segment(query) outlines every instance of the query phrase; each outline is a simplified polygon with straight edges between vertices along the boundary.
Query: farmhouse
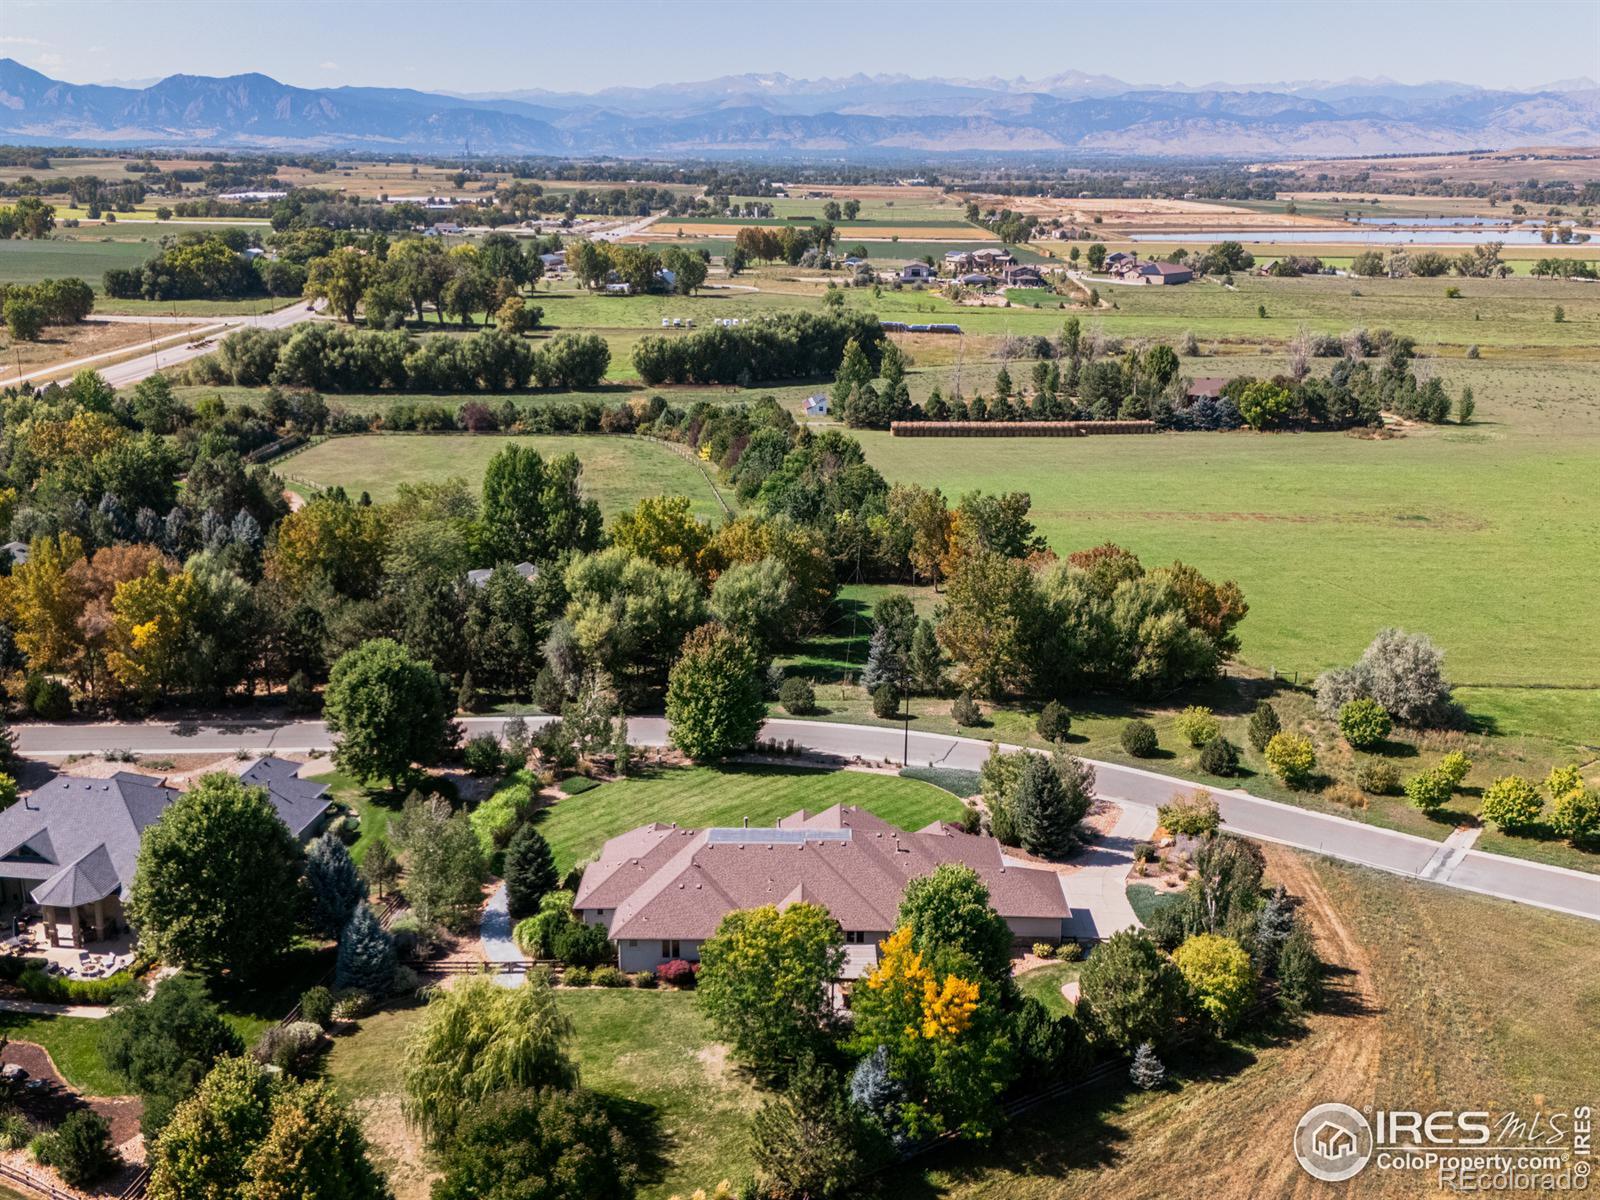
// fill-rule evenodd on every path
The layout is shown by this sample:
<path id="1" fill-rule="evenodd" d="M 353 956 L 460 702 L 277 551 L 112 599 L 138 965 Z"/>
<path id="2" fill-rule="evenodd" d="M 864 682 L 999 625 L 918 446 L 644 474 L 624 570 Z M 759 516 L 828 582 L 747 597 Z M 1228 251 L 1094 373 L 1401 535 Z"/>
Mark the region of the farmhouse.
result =
<path id="1" fill-rule="evenodd" d="M 926 283 L 936 279 L 936 272 L 928 264 L 921 262 L 912 262 L 905 265 L 899 274 L 899 278 L 902 283 Z"/>
<path id="2" fill-rule="evenodd" d="M 878 943 L 892 932 L 906 883 L 946 863 L 966 864 L 978 873 L 990 891 L 991 902 L 1020 943 L 1060 939 L 1070 911 L 1057 873 L 1007 861 L 1000 842 L 940 821 L 909 834 L 859 808 L 838 806 L 813 814 L 800 810 L 769 828 L 736 827 L 695 830 L 654 823 L 611 838 L 583 875 L 573 909 L 586 922 L 605 925 L 625 971 L 647 970 L 673 959 L 698 960 L 700 947 L 729 911 L 771 905 L 781 908 L 801 901 L 825 906 L 844 930 L 847 947 L 843 978 L 854 979 L 869 973 L 877 961 Z"/>
<path id="3" fill-rule="evenodd" d="M 1192 402 L 1203 399 L 1216 399 L 1221 397 L 1228 380 L 1220 377 L 1202 377 L 1191 380 L 1185 390 L 1185 397 L 1187 401 Z"/>
<path id="4" fill-rule="evenodd" d="M 127 926 L 122 907 L 133 879 L 143 830 L 156 823 L 180 793 L 161 779 L 131 772 L 119 772 L 106 779 L 59 775 L 0 813 L 0 909 L 12 916 L 38 905 L 50 945 L 74 947 L 118 936 Z M 278 815 L 296 838 L 303 841 L 319 833 L 326 822 L 327 792 L 324 786 L 298 777 L 299 764 L 272 756 L 234 764 L 233 768 L 245 784 L 264 788 Z"/>
<path id="5" fill-rule="evenodd" d="M 1004 282 L 1009 287 L 1036 288 L 1043 287 L 1045 282 L 1043 276 L 1037 268 L 1027 265 L 1016 265 L 1005 268 L 1003 275 Z"/>
<path id="6" fill-rule="evenodd" d="M 1127 278 L 1137 278 L 1139 282 L 1149 285 L 1174 285 L 1190 282 L 1193 278 L 1193 271 L 1185 265 L 1147 261 L 1138 265 L 1134 270 L 1126 273 Z"/>

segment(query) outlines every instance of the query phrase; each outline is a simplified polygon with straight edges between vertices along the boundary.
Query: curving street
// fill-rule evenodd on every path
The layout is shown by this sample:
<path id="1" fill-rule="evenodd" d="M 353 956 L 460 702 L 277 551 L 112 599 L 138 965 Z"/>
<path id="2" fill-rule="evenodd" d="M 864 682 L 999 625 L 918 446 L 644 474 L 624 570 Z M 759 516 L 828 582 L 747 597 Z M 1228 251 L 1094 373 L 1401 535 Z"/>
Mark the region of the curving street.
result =
<path id="1" fill-rule="evenodd" d="M 1600 876 L 1464 848 L 1224 789 L 1204 788 L 1216 797 L 1226 829 L 1239 835 L 1285 845 L 1408 877 L 1600 921 Z M 322 721 L 262 718 L 233 720 L 208 717 L 176 722 L 17 725 L 14 729 L 20 753 L 45 760 L 118 749 L 147 754 L 245 750 L 288 754 L 327 751 L 333 740 Z M 902 761 L 902 752 L 909 763 L 978 770 L 990 749 L 987 740 L 836 723 L 775 719 L 766 722 L 762 736 L 824 758 Z M 1202 784 L 1120 764 L 1091 760 L 1097 772 L 1097 791 L 1102 797 L 1148 814 L 1178 791 L 1193 791 Z M 663 717 L 630 718 L 629 740 L 638 745 L 665 745 L 668 725 Z M 464 718 L 469 734 L 499 730 L 506 717 Z M 529 725 L 541 725 L 552 718 L 532 716 Z"/>

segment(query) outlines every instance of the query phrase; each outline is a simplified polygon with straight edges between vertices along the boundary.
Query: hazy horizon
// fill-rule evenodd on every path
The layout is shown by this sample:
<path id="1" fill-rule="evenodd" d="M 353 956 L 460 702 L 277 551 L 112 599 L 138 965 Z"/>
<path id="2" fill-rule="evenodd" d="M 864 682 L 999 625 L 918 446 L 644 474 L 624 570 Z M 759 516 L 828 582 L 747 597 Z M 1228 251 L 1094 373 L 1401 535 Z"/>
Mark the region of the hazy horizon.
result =
<path id="1" fill-rule="evenodd" d="M 1447 81 L 1503 90 L 1524 90 L 1597 74 L 1600 5 L 1577 0 L 1427 2 L 1423 0 L 1314 0 L 1284 7 L 1231 1 L 1201 5 L 1145 0 L 1101 8 L 1022 2 L 1006 6 L 1009 21 L 984 34 L 983 22 L 993 11 L 949 2 L 853 4 L 819 0 L 805 6 L 702 0 L 667 5 L 595 0 L 576 8 L 488 1 L 465 12 L 415 0 L 329 4 L 243 0 L 222 8 L 184 0 L 109 3 L 105 0 L 9 0 L 0 54 L 66 82 L 139 86 L 175 74 L 222 76 L 258 72 L 301 87 L 377 86 L 471 95 L 533 90 L 591 94 L 611 88 L 686 84 L 748 73 L 814 80 L 880 75 L 925 79 L 1035 81 L 1070 72 L 1110 76 L 1136 87 L 1272 84 L 1382 78 L 1409 85 Z M 1506 30 L 1524 30 L 1538 41 L 1537 55 L 1506 55 Z M 591 26 L 595 45 L 582 45 Z"/>

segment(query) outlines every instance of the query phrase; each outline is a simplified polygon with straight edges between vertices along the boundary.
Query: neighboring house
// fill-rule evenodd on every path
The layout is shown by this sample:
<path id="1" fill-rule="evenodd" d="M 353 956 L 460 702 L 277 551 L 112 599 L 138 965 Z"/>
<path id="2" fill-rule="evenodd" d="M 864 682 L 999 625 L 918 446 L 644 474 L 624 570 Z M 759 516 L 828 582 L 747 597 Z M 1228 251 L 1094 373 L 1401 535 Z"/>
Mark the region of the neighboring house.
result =
<path id="1" fill-rule="evenodd" d="M 1118 251 L 1107 255 L 1104 261 L 1103 267 L 1106 272 L 1115 275 L 1121 275 L 1137 266 L 1137 260 L 1135 255 L 1125 252 Z"/>
<path id="2" fill-rule="evenodd" d="M 1214 377 L 1203 377 L 1191 380 L 1185 389 L 1185 397 L 1187 401 L 1192 402 L 1203 399 L 1216 399 L 1221 397 L 1228 380 L 1224 378 Z"/>
<path id="3" fill-rule="evenodd" d="M 481 587 L 486 586 L 492 576 L 493 568 L 481 568 L 468 571 L 466 575 L 467 582 L 474 587 Z M 539 574 L 539 568 L 534 564 L 524 561 L 516 564 L 514 569 L 525 580 L 533 580 Z"/>
<path id="4" fill-rule="evenodd" d="M 13 911 L 30 903 L 40 906 L 51 945 L 73 947 L 118 936 L 128 925 L 122 908 L 133 879 L 142 835 L 181 793 L 160 779 L 132 772 L 119 772 L 105 779 L 58 775 L 0 813 L 0 906 Z M 276 811 L 296 838 L 303 841 L 320 833 L 327 820 L 328 798 L 325 786 L 298 778 L 299 764 L 273 756 L 239 763 L 233 769 L 247 785 L 264 787 Z"/>
<path id="5" fill-rule="evenodd" d="M 902 283 L 925 283 L 935 280 L 937 276 L 934 268 L 923 262 L 912 262 L 904 266 L 899 274 L 899 278 Z"/>
<path id="6" fill-rule="evenodd" d="M 573 909 L 586 922 L 606 925 L 623 971 L 647 970 L 673 959 L 698 960 L 700 947 L 731 910 L 806 902 L 825 906 L 843 928 L 846 944 L 845 979 L 861 978 L 877 964 L 878 944 L 893 931 L 906 883 L 948 862 L 973 867 L 989 889 L 992 903 L 1021 943 L 1059 940 L 1070 911 L 1057 872 L 1008 862 L 1000 842 L 940 821 L 909 834 L 858 808 L 835 806 L 815 814 L 798 811 L 770 828 L 737 827 L 696 830 L 655 823 L 607 840 L 597 860 L 584 871 Z"/>
<path id="7" fill-rule="evenodd" d="M 1191 268 L 1178 264 L 1147 261 L 1138 265 L 1134 271 L 1126 273 L 1131 277 L 1136 277 L 1141 282 L 1148 285 L 1174 285 L 1190 282 L 1193 278 L 1193 273 Z"/>
<path id="8" fill-rule="evenodd" d="M 539 258 L 546 273 L 564 271 L 566 264 L 566 251 L 558 251 L 551 253 L 541 254 Z"/>
<path id="9" fill-rule="evenodd" d="M 829 396 L 823 392 L 808 396 L 804 403 L 804 412 L 806 416 L 826 416 L 829 412 Z"/>
<path id="10" fill-rule="evenodd" d="M 960 276 L 956 281 L 962 285 L 985 288 L 995 286 L 998 281 L 992 276 L 979 272 L 971 272 Z"/>
<path id="11" fill-rule="evenodd" d="M 1008 266 L 1017 263 L 1014 256 L 1009 250 L 984 248 L 971 252 L 971 257 L 975 265 L 981 268 L 992 268 Z"/>
<path id="12" fill-rule="evenodd" d="M 1004 269 L 1002 277 L 1006 285 L 1010 287 L 1016 287 L 1039 288 L 1045 285 L 1044 278 L 1037 268 L 1025 265 L 1015 265 Z"/>

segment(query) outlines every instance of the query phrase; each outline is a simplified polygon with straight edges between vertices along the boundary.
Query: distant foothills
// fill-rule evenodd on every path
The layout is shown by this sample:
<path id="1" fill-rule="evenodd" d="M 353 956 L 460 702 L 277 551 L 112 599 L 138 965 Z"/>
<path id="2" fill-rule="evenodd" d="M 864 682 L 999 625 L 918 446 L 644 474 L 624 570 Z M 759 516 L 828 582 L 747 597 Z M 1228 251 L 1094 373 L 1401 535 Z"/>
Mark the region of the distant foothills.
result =
<path id="1" fill-rule="evenodd" d="M 0 141 L 18 144 L 344 151 L 625 157 L 822 155 L 878 159 L 981 152 L 1044 156 L 1209 156 L 1227 157 L 1364 155 L 1600 144 L 1600 86 L 1590 79 L 1563 80 L 1524 91 L 1491 90 L 1449 81 L 1410 85 L 1383 79 L 1241 85 L 1134 86 L 1108 76 L 1071 72 L 1043 80 L 942 80 L 880 75 L 809 81 L 781 75 L 737 75 L 704 82 L 603 90 L 589 95 L 531 90 L 465 96 L 394 88 L 298 88 L 257 73 L 231 76 L 174 75 L 145 86 L 75 84 L 54 80 L 11 59 L 0 59 Z"/>

